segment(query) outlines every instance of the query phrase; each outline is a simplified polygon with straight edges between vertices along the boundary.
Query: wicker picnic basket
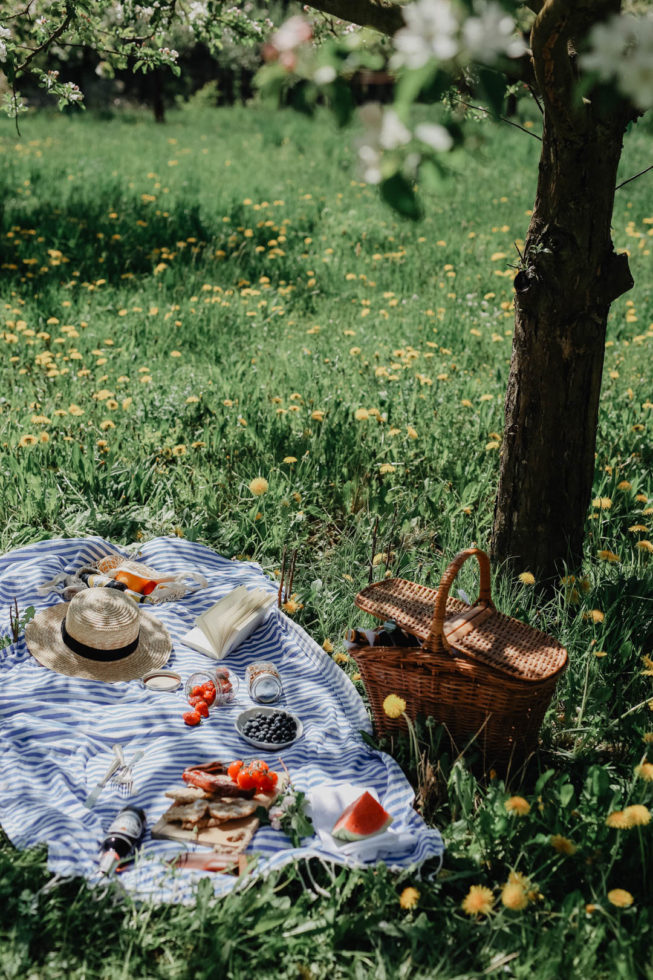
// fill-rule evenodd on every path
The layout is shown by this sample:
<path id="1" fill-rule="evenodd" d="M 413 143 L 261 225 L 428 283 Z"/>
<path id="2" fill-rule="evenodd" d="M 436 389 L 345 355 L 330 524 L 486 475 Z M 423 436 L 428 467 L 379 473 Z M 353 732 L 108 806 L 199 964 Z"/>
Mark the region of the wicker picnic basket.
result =
<path id="1" fill-rule="evenodd" d="M 382 707 L 386 696 L 393 693 L 404 699 L 409 718 L 430 717 L 445 725 L 457 751 L 463 751 L 471 742 L 481 751 L 485 764 L 503 764 L 523 757 L 536 749 L 539 730 L 559 677 L 567 665 L 567 652 L 555 639 L 497 611 L 491 597 L 490 561 L 483 550 L 472 548 L 461 551 L 446 569 L 437 590 L 397 578 L 383 580 L 362 590 L 355 599 L 356 606 L 382 620 L 390 620 L 423 643 L 414 647 L 364 646 L 351 650 L 368 693 L 377 735 L 391 735 L 407 727 L 404 718 L 390 719 Z M 477 602 L 471 606 L 448 595 L 463 562 L 475 555 L 480 567 L 480 588 Z"/>

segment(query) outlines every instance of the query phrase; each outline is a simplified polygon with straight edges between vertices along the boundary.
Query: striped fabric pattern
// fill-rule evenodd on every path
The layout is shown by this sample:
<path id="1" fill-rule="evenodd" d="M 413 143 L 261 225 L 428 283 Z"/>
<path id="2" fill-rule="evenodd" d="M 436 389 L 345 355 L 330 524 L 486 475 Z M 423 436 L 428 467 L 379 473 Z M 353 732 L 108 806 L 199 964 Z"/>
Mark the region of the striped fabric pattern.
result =
<path id="1" fill-rule="evenodd" d="M 414 844 L 408 852 L 392 856 L 392 866 L 410 867 L 442 854 L 443 846 L 439 831 L 427 827 L 412 807 L 413 792 L 396 761 L 370 748 L 359 733 L 372 731 L 368 714 L 350 679 L 317 644 L 276 606 L 260 628 L 224 661 L 241 681 L 236 702 L 213 710 L 198 728 L 187 728 L 181 717 L 187 708 L 182 689 L 175 693 L 150 692 L 138 681 L 109 684 L 63 676 L 44 668 L 29 654 L 23 637 L 0 652 L 0 824 L 18 849 L 48 843 L 48 869 L 62 876 L 96 877 L 99 846 L 113 817 L 127 801 L 108 784 L 92 811 L 82 803 L 112 762 L 112 744 L 120 742 L 128 760 L 141 748 L 145 754 L 135 768 L 135 791 L 128 801 L 144 808 L 151 828 L 170 804 L 164 791 L 182 784 L 181 773 L 186 766 L 211 760 L 261 757 L 279 771 L 278 754 L 254 749 L 241 739 L 234 726 L 237 715 L 251 704 L 244 686 L 246 664 L 259 659 L 273 660 L 283 677 L 285 706 L 303 719 L 304 735 L 281 755 L 297 788 L 308 793 L 326 783 L 348 782 L 375 789 L 398 831 L 411 834 Z M 173 640 L 173 652 L 167 666 L 181 674 L 183 682 L 192 672 L 215 664 L 179 641 L 198 615 L 239 584 L 276 591 L 277 587 L 255 563 L 228 560 L 204 546 L 167 536 L 145 543 L 138 553 L 139 559 L 161 571 L 203 573 L 210 585 L 177 601 L 147 607 L 164 622 Z M 98 537 L 44 540 L 0 557 L 0 636 L 9 633 L 9 611 L 16 599 L 20 611 L 33 604 L 37 610 L 62 600 L 56 592 L 40 596 L 37 586 L 112 552 L 134 555 Z M 171 872 L 164 863 L 184 846 L 176 842 L 153 840 L 147 832 L 137 865 L 118 878 L 133 895 L 160 901 L 191 901 L 200 872 Z M 258 831 L 249 849 L 258 856 L 257 871 L 263 873 L 310 853 L 333 862 L 316 837 L 297 850 L 281 832 L 266 826 Z M 219 894 L 231 889 L 238 879 L 214 873 L 208 876 Z"/>

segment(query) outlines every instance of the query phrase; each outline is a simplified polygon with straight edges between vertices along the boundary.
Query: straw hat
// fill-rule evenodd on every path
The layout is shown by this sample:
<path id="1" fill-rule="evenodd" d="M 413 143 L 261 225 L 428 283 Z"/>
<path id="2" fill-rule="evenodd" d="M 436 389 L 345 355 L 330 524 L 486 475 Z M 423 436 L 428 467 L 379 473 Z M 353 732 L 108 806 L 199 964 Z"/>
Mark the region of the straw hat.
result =
<path id="1" fill-rule="evenodd" d="M 26 625 L 25 636 L 28 649 L 39 663 L 61 674 L 109 682 L 127 681 L 138 678 L 148 671 L 161 667 L 168 661 L 172 647 L 171 639 L 165 626 L 151 614 L 141 610 L 133 600 L 120 591 L 104 588 L 90 588 L 76 594 L 69 603 L 60 603 L 42 610 Z"/>

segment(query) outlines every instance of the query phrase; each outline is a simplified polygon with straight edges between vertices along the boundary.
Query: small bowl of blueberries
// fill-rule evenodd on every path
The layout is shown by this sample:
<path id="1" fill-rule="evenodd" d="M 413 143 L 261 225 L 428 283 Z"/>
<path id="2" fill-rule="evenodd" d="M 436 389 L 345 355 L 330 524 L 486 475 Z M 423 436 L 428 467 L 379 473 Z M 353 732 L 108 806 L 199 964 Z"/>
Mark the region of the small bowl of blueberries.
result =
<path id="1" fill-rule="evenodd" d="M 295 742 L 303 734 L 303 726 L 301 720 L 293 713 L 278 708 L 258 706 L 242 712 L 236 720 L 235 725 L 238 732 L 244 739 L 256 748 L 274 751 L 286 748 Z"/>

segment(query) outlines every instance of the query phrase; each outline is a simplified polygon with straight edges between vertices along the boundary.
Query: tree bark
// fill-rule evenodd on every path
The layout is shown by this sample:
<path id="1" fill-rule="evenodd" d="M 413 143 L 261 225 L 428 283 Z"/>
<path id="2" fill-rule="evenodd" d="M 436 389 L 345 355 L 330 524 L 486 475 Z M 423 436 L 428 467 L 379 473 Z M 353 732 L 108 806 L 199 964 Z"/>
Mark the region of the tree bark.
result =
<path id="1" fill-rule="evenodd" d="M 525 245 L 522 267 L 515 278 L 515 331 L 505 407 L 505 428 L 491 548 L 494 562 L 507 564 L 513 572 L 530 571 L 545 583 L 582 561 L 584 524 L 591 495 L 595 464 L 595 447 L 607 317 L 611 303 L 633 285 L 626 255 L 615 254 L 610 231 L 617 171 L 628 114 L 622 107 L 603 116 L 592 106 L 574 103 L 568 41 L 560 29 L 538 40 L 534 27 L 532 42 L 535 70 L 545 105 L 543 140 L 536 199 Z M 542 13 L 547 14 L 556 3 L 548 3 Z"/>

